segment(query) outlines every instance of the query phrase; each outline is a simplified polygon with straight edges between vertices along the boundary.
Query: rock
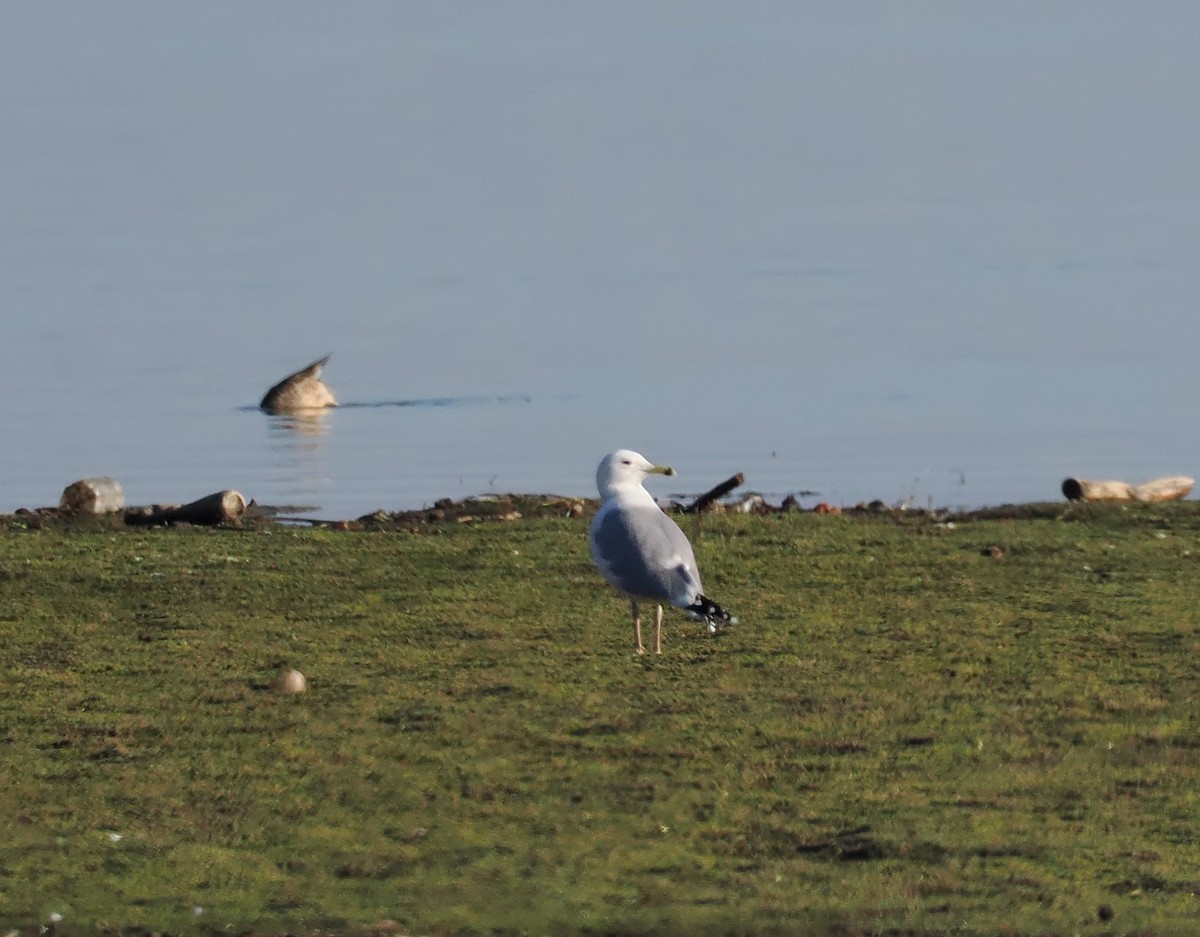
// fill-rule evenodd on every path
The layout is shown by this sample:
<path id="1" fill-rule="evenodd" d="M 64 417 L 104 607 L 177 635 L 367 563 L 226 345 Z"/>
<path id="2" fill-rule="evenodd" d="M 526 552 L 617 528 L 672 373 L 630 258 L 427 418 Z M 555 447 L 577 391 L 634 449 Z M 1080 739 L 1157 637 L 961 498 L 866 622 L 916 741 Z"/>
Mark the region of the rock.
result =
<path id="1" fill-rule="evenodd" d="M 69 514 L 84 513 L 96 514 L 113 513 L 123 510 L 125 502 L 122 486 L 114 478 L 103 476 L 84 479 L 74 482 L 63 491 L 60 501 L 60 509 Z"/>
<path id="2" fill-rule="evenodd" d="M 760 514 L 769 513 L 770 509 L 765 500 L 760 494 L 752 493 L 744 496 L 740 501 L 729 504 L 728 509 L 736 513 L 749 514 Z"/>
<path id="3" fill-rule="evenodd" d="M 308 688 L 305 676 L 298 670 L 289 667 L 283 669 L 276 678 L 272 687 L 278 692 L 288 694 L 298 694 L 306 692 Z"/>

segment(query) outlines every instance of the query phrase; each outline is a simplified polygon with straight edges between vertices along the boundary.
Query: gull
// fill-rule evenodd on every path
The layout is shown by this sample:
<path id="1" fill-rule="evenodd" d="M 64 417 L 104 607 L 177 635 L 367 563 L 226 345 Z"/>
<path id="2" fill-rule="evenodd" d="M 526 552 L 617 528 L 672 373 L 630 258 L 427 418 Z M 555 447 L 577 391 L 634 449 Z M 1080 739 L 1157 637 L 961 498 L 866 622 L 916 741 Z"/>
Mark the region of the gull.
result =
<path id="1" fill-rule="evenodd" d="M 662 603 L 667 602 L 708 623 L 710 633 L 716 633 L 719 622 L 736 623 L 736 619 L 704 595 L 692 546 L 676 523 L 660 509 L 642 483 L 650 474 L 675 475 L 673 468 L 654 465 L 639 453 L 629 450 L 617 450 L 600 461 L 596 478 L 602 504 L 590 527 L 590 547 L 594 562 L 608 583 L 630 598 L 637 654 L 644 654 L 638 600 L 655 603 L 655 653 L 662 654 Z"/>
<path id="2" fill-rule="evenodd" d="M 289 375 L 268 390 L 259 405 L 262 410 L 275 414 L 301 410 L 314 410 L 338 405 L 331 390 L 320 380 L 321 372 L 331 356 L 326 356 Z"/>

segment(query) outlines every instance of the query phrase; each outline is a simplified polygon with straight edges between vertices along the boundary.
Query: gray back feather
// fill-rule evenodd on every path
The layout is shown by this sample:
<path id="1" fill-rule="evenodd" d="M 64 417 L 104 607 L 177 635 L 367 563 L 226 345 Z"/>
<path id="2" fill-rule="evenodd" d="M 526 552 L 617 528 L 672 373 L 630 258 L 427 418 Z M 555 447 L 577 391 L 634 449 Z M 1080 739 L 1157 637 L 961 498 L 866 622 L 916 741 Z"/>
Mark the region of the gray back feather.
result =
<path id="1" fill-rule="evenodd" d="M 591 546 L 593 557 L 604 576 L 612 585 L 631 596 L 659 600 L 685 606 L 691 604 L 702 590 L 693 552 L 689 542 L 674 521 L 655 506 L 618 507 L 614 505 L 598 514 L 591 528 Z"/>

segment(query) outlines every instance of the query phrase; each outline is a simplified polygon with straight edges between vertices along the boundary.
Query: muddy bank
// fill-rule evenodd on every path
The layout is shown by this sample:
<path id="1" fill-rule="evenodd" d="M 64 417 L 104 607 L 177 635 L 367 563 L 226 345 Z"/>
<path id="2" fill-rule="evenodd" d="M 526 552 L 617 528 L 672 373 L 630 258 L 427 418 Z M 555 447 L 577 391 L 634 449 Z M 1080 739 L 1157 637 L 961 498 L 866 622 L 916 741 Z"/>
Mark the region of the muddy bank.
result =
<path id="1" fill-rule="evenodd" d="M 507 494 L 503 495 L 438 500 L 432 507 L 397 511 L 380 510 L 351 519 L 322 518 L 287 506 L 260 505 L 250 501 L 237 527 L 245 529 L 304 526 L 352 531 L 417 529 L 451 524 L 502 523 L 547 519 L 590 519 L 598 509 L 599 499 L 536 495 Z M 702 513 L 710 514 L 731 513 L 771 516 L 792 513 L 809 513 L 824 516 L 890 517 L 898 522 L 923 520 L 956 521 L 1008 519 L 1060 519 L 1083 513 L 1073 504 L 1039 503 L 991 507 L 968 511 L 890 506 L 879 500 L 847 507 L 832 507 L 823 502 L 807 509 L 791 501 L 775 506 L 755 495 L 743 500 L 710 505 Z M 20 509 L 0 517 L 0 527 L 25 530 L 64 529 L 83 531 L 112 531 L 144 529 L 148 526 L 189 527 L 187 521 L 169 521 L 156 525 L 146 524 L 146 507 L 132 508 L 129 512 L 105 514 L 72 513 L 53 506 L 33 509 Z M 692 513 L 689 505 L 675 502 L 663 506 L 670 514 Z"/>
<path id="2" fill-rule="evenodd" d="M 289 526 L 305 526 L 347 531 L 416 530 L 444 525 L 518 522 L 524 520 L 559 519 L 590 519 L 598 507 L 598 499 L 564 497 L 553 494 L 509 494 L 440 499 L 431 506 L 413 510 L 390 511 L 382 509 L 351 519 L 323 518 L 300 507 L 263 505 L 250 501 L 237 527 L 249 529 Z M 700 513 L 735 513 L 768 517 L 801 512 L 832 517 L 889 518 L 898 523 L 947 522 L 959 523 L 994 520 L 1087 520 L 1100 511 L 1121 510 L 1118 506 L 1070 502 L 1042 502 L 1010 504 L 973 509 L 915 508 L 905 505 L 889 505 L 880 499 L 851 506 L 835 506 L 822 501 L 807 507 L 791 496 L 776 504 L 754 493 L 706 504 Z M 147 525 L 145 506 L 109 514 L 74 513 L 53 506 L 34 509 L 19 509 L 0 518 L 3 529 L 125 530 L 153 526 L 190 527 L 186 521 L 166 521 L 157 525 Z M 695 513 L 695 502 L 673 501 L 663 507 L 672 514 Z M 1199 502 L 1179 502 L 1183 510 Z"/>

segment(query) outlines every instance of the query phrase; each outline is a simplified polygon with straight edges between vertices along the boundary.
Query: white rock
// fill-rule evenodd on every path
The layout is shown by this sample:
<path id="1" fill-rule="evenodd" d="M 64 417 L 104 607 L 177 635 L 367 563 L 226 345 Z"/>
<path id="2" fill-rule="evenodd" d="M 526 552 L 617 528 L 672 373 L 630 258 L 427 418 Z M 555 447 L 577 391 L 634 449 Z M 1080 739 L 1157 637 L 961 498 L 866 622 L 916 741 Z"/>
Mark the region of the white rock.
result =
<path id="1" fill-rule="evenodd" d="M 292 668 L 284 668 L 275 680 L 274 687 L 278 692 L 296 694 L 306 692 L 308 688 L 305 676 L 299 671 Z"/>

